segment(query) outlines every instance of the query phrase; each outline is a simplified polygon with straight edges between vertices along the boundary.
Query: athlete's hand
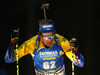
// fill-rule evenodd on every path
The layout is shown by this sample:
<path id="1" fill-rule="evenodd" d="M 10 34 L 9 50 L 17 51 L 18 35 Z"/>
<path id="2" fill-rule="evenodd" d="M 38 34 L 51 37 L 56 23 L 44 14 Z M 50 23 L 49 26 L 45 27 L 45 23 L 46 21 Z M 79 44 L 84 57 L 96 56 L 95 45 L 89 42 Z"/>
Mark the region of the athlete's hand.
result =
<path id="1" fill-rule="evenodd" d="M 12 30 L 11 37 L 11 43 L 15 43 L 19 41 L 19 28 L 15 28 L 17 29 Z"/>
<path id="2" fill-rule="evenodd" d="M 75 58 L 78 59 L 80 59 L 80 54 L 78 50 L 78 44 L 76 38 L 71 38 L 70 41 L 70 45 L 71 43 L 72 50 L 75 54 Z"/>
<path id="3" fill-rule="evenodd" d="M 78 45 L 76 41 L 78 40 L 75 38 L 71 38 L 70 41 L 71 46 L 74 51 L 77 51 L 78 49 Z"/>

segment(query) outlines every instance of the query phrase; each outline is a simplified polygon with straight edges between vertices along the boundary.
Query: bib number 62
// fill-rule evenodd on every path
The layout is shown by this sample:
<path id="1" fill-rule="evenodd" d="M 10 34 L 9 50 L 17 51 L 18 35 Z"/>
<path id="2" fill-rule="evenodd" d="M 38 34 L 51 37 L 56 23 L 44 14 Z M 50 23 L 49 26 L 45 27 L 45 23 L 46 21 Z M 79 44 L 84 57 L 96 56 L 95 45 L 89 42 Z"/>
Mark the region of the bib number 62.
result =
<path id="1" fill-rule="evenodd" d="M 52 61 L 50 62 L 44 62 L 43 64 L 43 68 L 46 69 L 52 69 L 56 67 L 55 62 L 56 61 Z"/>

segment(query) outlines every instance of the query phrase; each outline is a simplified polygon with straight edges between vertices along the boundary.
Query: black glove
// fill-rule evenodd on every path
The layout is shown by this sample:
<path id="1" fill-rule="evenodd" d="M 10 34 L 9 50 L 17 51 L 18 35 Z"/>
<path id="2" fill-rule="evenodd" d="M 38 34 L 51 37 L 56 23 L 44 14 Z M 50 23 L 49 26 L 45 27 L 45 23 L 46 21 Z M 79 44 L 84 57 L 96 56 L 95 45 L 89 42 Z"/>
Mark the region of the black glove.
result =
<path id="1" fill-rule="evenodd" d="M 70 41 L 71 46 L 73 50 L 74 51 L 78 51 L 78 45 L 76 41 L 77 41 L 76 38 L 71 38 Z"/>
<path id="2" fill-rule="evenodd" d="M 73 51 L 74 52 L 76 57 L 74 58 L 79 59 L 80 58 L 80 54 L 78 50 L 78 44 L 76 38 L 71 38 L 70 41 L 71 46 Z"/>
<path id="3" fill-rule="evenodd" d="M 13 44 L 19 41 L 19 28 L 14 28 L 16 29 L 12 30 L 11 39 L 11 43 L 13 43 Z"/>

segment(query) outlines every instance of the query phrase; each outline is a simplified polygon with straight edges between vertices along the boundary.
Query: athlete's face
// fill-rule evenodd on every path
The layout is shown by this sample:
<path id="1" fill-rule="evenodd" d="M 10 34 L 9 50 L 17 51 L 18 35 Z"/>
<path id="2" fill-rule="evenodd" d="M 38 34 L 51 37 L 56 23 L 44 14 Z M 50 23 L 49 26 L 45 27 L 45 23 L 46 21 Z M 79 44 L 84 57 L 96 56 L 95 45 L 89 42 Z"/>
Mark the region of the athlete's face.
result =
<path id="1" fill-rule="evenodd" d="M 54 40 L 54 33 L 52 32 L 48 32 L 50 33 L 42 33 L 42 36 L 41 37 L 43 41 L 44 45 L 48 46 L 49 48 L 51 46 Z"/>

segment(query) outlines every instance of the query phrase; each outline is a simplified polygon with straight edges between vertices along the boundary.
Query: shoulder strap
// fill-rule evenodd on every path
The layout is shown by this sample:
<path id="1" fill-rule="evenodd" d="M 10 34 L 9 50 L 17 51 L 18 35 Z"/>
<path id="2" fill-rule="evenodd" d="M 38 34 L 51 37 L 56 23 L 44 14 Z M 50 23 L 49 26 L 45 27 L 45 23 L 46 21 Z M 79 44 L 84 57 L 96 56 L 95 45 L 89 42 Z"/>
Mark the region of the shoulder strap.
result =
<path id="1" fill-rule="evenodd" d="M 59 40 L 57 36 L 56 37 L 56 34 L 54 38 L 57 46 L 60 46 Z"/>
<path id="2" fill-rule="evenodd" d="M 54 39 L 55 39 L 56 44 L 63 52 L 63 50 L 59 41 L 58 37 L 55 35 Z"/>
<path id="3" fill-rule="evenodd" d="M 39 47 L 40 41 L 40 37 L 38 36 L 36 41 L 35 48 L 33 54 L 35 55 Z"/>

